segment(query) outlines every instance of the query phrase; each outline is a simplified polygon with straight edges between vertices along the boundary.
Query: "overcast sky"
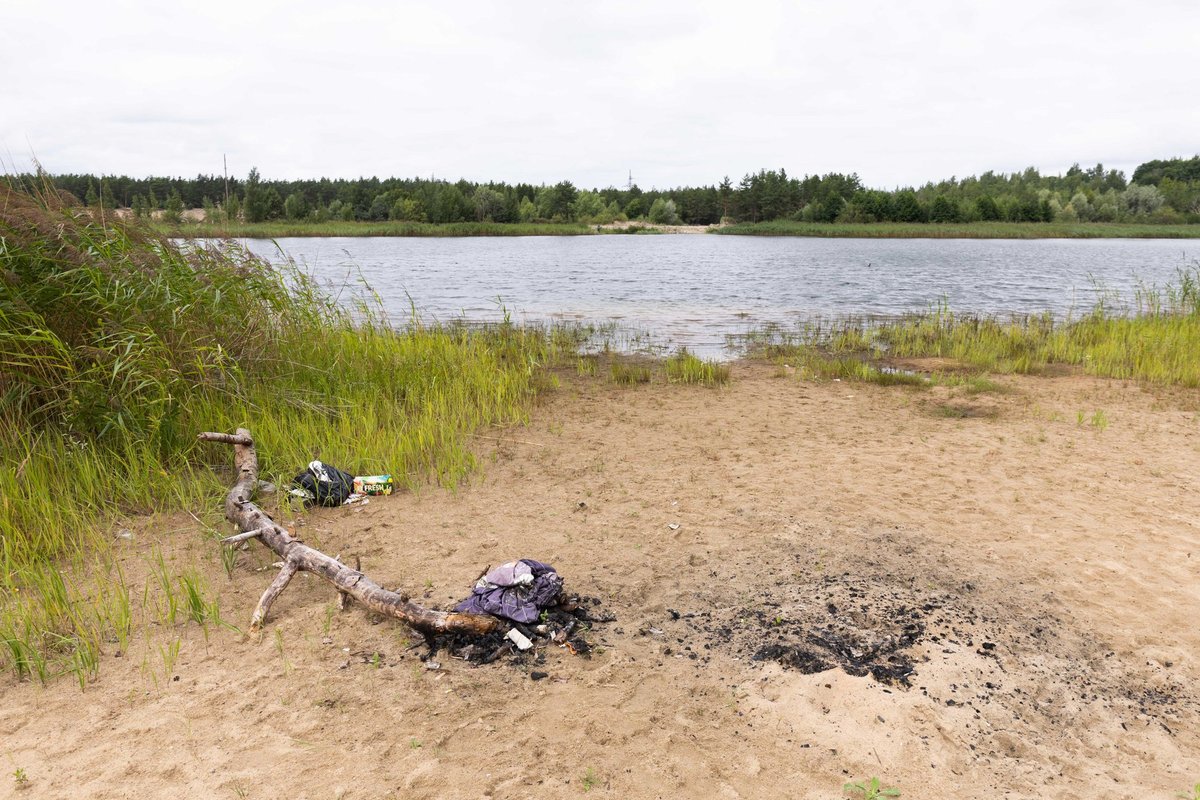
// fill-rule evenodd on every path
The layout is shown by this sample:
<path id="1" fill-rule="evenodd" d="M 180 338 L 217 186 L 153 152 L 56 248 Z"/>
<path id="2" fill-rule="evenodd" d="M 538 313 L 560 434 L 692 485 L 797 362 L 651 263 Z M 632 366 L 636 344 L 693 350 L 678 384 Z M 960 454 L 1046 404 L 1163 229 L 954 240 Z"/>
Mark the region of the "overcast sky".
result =
<path id="1" fill-rule="evenodd" d="M 25 169 L 32 153 L 52 172 L 184 175 L 219 173 L 226 153 L 231 174 L 242 176 L 255 164 L 266 178 L 385 175 L 541 182 L 569 179 L 582 186 L 624 185 L 629 170 L 642 187 L 707 184 L 762 168 L 785 168 L 792 174 L 857 171 L 868 185 L 886 187 L 1033 165 L 1046 172 L 1099 162 L 1129 171 L 1143 160 L 1200 153 L 1200 1 L 967 2 L 696 2 L 405 2 L 213 0 L 182 2 L 0 0 L 0 154 L 7 169 Z"/>

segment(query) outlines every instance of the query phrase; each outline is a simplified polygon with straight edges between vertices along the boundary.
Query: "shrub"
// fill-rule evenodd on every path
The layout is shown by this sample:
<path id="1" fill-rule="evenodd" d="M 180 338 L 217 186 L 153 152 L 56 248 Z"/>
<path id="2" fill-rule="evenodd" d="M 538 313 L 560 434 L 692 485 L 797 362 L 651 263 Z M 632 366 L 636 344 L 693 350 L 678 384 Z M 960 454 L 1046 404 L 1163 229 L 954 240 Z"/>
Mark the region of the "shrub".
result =
<path id="1" fill-rule="evenodd" d="M 661 198 L 657 198 L 651 205 L 648 215 L 650 222 L 661 225 L 676 225 L 680 224 L 680 218 L 677 212 L 675 204 L 673 200 Z"/>

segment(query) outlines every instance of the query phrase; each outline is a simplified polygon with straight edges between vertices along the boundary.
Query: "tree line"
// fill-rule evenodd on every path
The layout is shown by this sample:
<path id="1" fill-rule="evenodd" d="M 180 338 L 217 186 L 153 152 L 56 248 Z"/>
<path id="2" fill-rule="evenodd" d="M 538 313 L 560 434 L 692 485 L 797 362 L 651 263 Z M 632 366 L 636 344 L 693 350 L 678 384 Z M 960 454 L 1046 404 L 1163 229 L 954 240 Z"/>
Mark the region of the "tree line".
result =
<path id="1" fill-rule="evenodd" d="M 715 185 L 644 190 L 636 186 L 583 189 L 566 180 L 549 186 L 524 183 L 450 181 L 433 178 L 388 178 L 269 180 L 253 168 L 245 179 L 205 175 L 183 178 L 67 174 L 50 176 L 55 186 L 90 206 L 131 208 L 134 213 L 178 221 L 186 209 L 203 209 L 209 221 L 397 221 L 443 223 L 474 221 L 610 223 L 621 220 L 645 220 L 657 224 L 713 224 L 721 221 L 754 222 L 781 220 L 852 223 L 889 222 L 926 223 L 993 221 L 1046 222 L 1050 221 L 1200 223 L 1200 157 L 1149 161 L 1137 167 L 1128 181 L 1120 170 L 1074 165 L 1062 175 L 1044 175 L 1032 167 L 1016 173 L 991 173 L 887 190 L 867 188 L 856 173 L 790 177 L 784 169 L 747 174 L 735 184 L 727 176 Z"/>

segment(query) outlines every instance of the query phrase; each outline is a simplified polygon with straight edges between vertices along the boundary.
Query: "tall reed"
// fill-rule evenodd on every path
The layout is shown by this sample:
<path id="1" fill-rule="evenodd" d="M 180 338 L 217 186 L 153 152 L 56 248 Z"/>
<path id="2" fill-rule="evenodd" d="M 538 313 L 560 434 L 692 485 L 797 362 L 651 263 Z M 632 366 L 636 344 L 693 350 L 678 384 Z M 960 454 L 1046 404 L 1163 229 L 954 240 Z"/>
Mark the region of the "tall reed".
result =
<path id="1" fill-rule="evenodd" d="M 228 454 L 196 442 L 195 432 L 249 426 L 257 440 L 265 475 L 288 477 L 317 457 L 359 474 L 391 472 L 404 484 L 433 479 L 452 486 L 476 466 L 467 438 L 478 427 L 524 420 L 543 365 L 573 344 L 569 337 L 502 324 L 479 330 L 411 324 L 396 330 L 371 303 L 347 312 L 295 268 L 275 268 L 232 244 L 178 247 L 146 228 L 72 209 L 44 185 L 21 191 L 0 187 L 0 471 L 0 664 L 41 678 L 71 662 L 93 664 L 97 643 L 114 636 L 110 610 L 119 575 L 102 569 L 111 526 L 123 515 L 216 505 L 228 478 L 210 467 L 225 467 Z"/>

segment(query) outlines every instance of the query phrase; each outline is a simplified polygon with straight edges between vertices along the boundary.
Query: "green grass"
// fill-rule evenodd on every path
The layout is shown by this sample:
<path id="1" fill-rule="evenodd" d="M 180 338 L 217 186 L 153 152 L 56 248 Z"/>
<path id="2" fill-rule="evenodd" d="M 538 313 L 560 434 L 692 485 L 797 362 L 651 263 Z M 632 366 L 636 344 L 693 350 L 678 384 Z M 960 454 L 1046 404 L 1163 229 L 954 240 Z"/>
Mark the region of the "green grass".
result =
<path id="1" fill-rule="evenodd" d="M 597 374 L 599 358 L 595 355 L 581 355 L 576 360 L 576 374 L 582 377 L 593 377 Z"/>
<path id="2" fill-rule="evenodd" d="M 632 385 L 649 383 L 653 375 L 650 366 L 617 360 L 610 364 L 610 378 L 613 383 L 620 385 Z"/>
<path id="3" fill-rule="evenodd" d="M 730 369 L 729 365 L 714 361 L 701 359 L 685 349 L 666 360 L 665 365 L 667 380 L 672 383 L 693 384 L 712 386 L 727 384 L 730 378 Z"/>
<path id="4" fill-rule="evenodd" d="M 1200 224 L 1056 223 L 1030 223 L 984 222 L 943 224 L 899 223 L 809 223 L 777 220 L 769 222 L 735 224 L 713 230 L 716 234 L 727 235 L 794 236 L 848 238 L 969 238 L 992 239 L 1091 238 L 1200 238 Z"/>
<path id="5" fill-rule="evenodd" d="M 1174 283 L 1162 289 L 1144 288 L 1137 293 L 1131 308 L 1118 311 L 1102 302 L 1083 318 L 1057 321 L 1048 314 L 1006 318 L 956 314 L 943 304 L 934 309 L 888 321 L 837 320 L 807 324 L 792 330 L 765 328 L 747 335 L 742 341 L 751 354 L 795 367 L 799 374 L 886 382 L 916 382 L 919 377 L 879 368 L 878 364 L 894 359 L 939 357 L 971 372 L 1037 374 L 1066 366 L 1094 376 L 1190 387 L 1200 387 L 1200 266 L 1180 270 Z M 931 376 L 934 380 L 965 382 L 968 392 L 994 391 L 996 386 L 966 375 Z"/>
<path id="6" fill-rule="evenodd" d="M 882 797 L 900 797 L 900 789 L 893 787 L 884 787 L 878 777 L 874 777 L 860 782 L 848 782 L 842 787 L 845 793 L 861 800 L 875 800 Z"/>
<path id="7" fill-rule="evenodd" d="M 579 223 L 507 223 L 473 222 L 435 224 L 407 222 L 354 222 L 332 221 L 319 223 L 307 222 L 271 221 L 272 222 L 231 224 L 185 223 L 174 225 L 158 222 L 154 223 L 155 230 L 171 237 L 234 239 L 239 238 L 339 237 L 438 237 L 587 235 L 597 233 L 595 226 Z"/>
<path id="8" fill-rule="evenodd" d="M 1177 284 L 1161 292 L 1142 292 L 1135 313 L 1117 314 L 1100 307 L 1081 319 L 1058 322 L 1045 315 L 1004 319 L 960 316 L 945 308 L 877 328 L 871 346 L 898 357 L 944 357 L 986 372 L 1039 373 L 1054 365 L 1068 365 L 1095 376 L 1195 387 L 1200 381 L 1200 283 L 1200 268 L 1181 272 Z"/>
<path id="9" fill-rule="evenodd" d="M 706 386 L 713 386 L 730 383 L 730 364 L 702 359 L 684 348 L 666 360 L 667 383 L 678 384 L 700 384 Z"/>
<path id="10" fill-rule="evenodd" d="M 988 393 L 999 394 L 1011 393 L 1012 389 L 1008 385 L 1000 383 L 982 375 L 968 375 L 961 378 L 958 384 L 963 386 L 967 394 L 971 395 Z"/>
<path id="11" fill-rule="evenodd" d="M 316 457 L 358 474 L 391 473 L 409 487 L 431 480 L 453 487 L 477 467 L 468 439 L 480 427 L 524 421 L 548 363 L 573 350 L 575 339 L 560 331 L 520 328 L 507 321 L 486 328 L 426 327 L 416 320 L 397 330 L 372 305 L 345 312 L 294 268 L 275 268 L 232 246 L 179 248 L 140 226 L 75 216 L 51 195 L 35 196 L 2 188 L 0 192 L 0 366 L 0 490 L 0 668 L 42 680 L 64 672 L 92 676 L 100 645 L 123 649 L 132 623 L 128 588 L 112 557 L 110 532 L 120 519 L 151 512 L 218 508 L 228 481 L 226 448 L 196 442 L 196 432 L 250 427 L 256 438 L 264 477 L 285 486 L 300 467 Z M 217 612 L 191 573 L 167 568 L 160 557 L 151 569 L 158 593 L 142 592 L 163 625 L 215 621 Z"/>
<path id="12" fill-rule="evenodd" d="M 890 369 L 873 364 L 861 356 L 832 354 L 816 347 L 799 346 L 792 348 L 780 348 L 775 356 L 777 361 L 795 370 L 798 378 L 805 379 L 828 379 L 861 381 L 887 386 L 900 385 L 926 387 L 932 385 L 929 379 L 916 373 Z"/>

